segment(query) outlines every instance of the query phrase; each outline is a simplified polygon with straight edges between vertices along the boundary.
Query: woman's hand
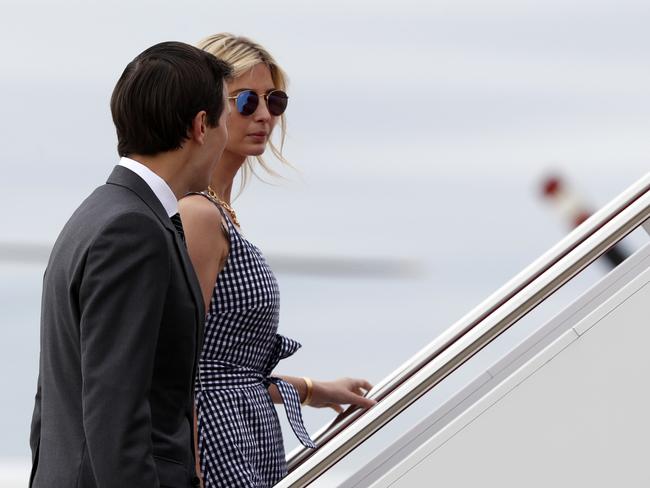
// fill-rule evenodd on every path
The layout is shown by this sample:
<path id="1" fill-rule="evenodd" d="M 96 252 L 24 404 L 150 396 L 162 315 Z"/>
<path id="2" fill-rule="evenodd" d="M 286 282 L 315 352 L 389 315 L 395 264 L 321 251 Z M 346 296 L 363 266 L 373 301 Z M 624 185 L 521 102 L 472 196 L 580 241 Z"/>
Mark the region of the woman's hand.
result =
<path id="1" fill-rule="evenodd" d="M 312 395 L 308 405 L 313 407 L 320 408 L 330 407 L 340 414 L 344 411 L 342 404 L 356 405 L 363 408 L 369 408 L 376 404 L 376 401 L 363 397 L 373 387 L 367 380 L 348 378 L 342 378 L 332 381 L 314 381 Z"/>

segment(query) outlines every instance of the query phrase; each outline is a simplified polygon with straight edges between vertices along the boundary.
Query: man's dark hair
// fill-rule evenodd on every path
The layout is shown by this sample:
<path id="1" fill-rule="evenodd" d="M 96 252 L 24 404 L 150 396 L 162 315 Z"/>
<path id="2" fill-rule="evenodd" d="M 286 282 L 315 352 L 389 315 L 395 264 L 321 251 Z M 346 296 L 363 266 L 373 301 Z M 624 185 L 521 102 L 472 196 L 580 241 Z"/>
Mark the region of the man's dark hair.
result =
<path id="1" fill-rule="evenodd" d="M 111 99 L 111 112 L 117 131 L 119 156 L 134 154 L 151 155 L 180 148 L 187 137 L 193 120 L 198 112 L 205 110 L 207 114 L 207 124 L 212 127 L 216 126 L 224 108 L 223 95 L 223 85 L 232 75 L 232 69 L 230 65 L 209 53 L 187 44 L 176 42 L 163 42 L 150 47 L 129 63 L 115 86 Z"/>

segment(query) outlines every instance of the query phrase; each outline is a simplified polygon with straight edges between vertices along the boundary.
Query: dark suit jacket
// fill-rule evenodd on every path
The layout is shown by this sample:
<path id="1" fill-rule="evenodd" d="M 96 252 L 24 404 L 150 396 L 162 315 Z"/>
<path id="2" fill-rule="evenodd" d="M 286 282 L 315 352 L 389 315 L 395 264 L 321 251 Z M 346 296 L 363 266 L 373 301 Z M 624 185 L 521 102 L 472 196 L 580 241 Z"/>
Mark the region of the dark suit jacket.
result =
<path id="1" fill-rule="evenodd" d="M 204 305 L 199 285 L 185 248 L 162 205 L 146 183 L 132 171 L 118 165 L 113 171 L 106 185 L 99 187 L 81 205 L 67 223 L 55 243 L 44 278 L 42 302 L 40 370 L 30 441 L 33 456 L 32 487 L 186 487 L 198 484 L 194 476 L 193 433 L 193 384 L 202 335 Z"/>

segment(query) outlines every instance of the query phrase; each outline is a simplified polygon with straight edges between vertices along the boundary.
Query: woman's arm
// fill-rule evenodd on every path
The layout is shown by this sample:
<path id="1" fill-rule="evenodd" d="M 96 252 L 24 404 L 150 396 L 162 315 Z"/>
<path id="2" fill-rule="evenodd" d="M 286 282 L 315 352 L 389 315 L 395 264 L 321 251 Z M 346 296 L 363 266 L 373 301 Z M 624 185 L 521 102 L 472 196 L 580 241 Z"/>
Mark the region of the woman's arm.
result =
<path id="1" fill-rule="evenodd" d="M 200 284 L 206 309 L 208 310 L 218 274 L 223 268 L 228 255 L 229 243 L 222 229 L 222 217 L 219 211 L 210 201 L 199 195 L 194 195 L 183 198 L 179 203 L 180 211 L 188 252 Z M 198 448 L 197 415 L 195 406 L 194 411 L 194 428 L 196 471 L 203 487 L 203 480 L 201 475 Z"/>
<path id="2" fill-rule="evenodd" d="M 222 218 L 221 214 L 214 204 L 201 195 L 191 195 L 179 200 L 179 207 L 189 255 L 201 287 L 206 310 L 209 308 L 218 273 L 222 270 L 229 252 L 229 243 L 223 229 Z"/>
<path id="3" fill-rule="evenodd" d="M 328 407 L 333 409 L 339 413 L 343 412 L 342 404 L 356 405 L 362 408 L 371 408 L 377 401 L 369 399 L 364 396 L 373 386 L 364 379 L 344 378 L 332 381 L 313 381 L 313 389 L 311 398 L 308 405 L 317 408 L 323 408 Z M 307 393 L 307 385 L 305 381 L 302 377 L 283 376 L 278 377 L 293 385 L 298 391 L 301 401 L 304 401 Z M 276 386 L 272 384 L 269 388 L 269 392 L 274 403 L 282 403 L 282 399 Z"/>
<path id="4" fill-rule="evenodd" d="M 196 474 L 199 478 L 200 482 L 200 487 L 203 488 L 204 484 L 200 464 L 200 460 L 198 448 L 198 422 L 197 415 L 196 406 L 194 406 L 193 411 L 193 419 L 194 441 L 195 465 L 195 470 Z"/>

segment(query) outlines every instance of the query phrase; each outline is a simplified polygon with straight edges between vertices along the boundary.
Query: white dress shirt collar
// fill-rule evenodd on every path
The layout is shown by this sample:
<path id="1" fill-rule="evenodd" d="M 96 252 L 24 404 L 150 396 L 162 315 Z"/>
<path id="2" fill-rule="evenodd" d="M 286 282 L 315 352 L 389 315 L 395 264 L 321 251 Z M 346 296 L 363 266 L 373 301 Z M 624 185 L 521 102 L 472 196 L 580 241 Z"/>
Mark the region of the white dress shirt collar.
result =
<path id="1" fill-rule="evenodd" d="M 178 212 L 178 202 L 175 195 L 167 183 L 163 179 L 150 169 L 141 163 L 126 157 L 122 157 L 119 162 L 119 165 L 125 167 L 140 176 L 147 184 L 161 203 L 170 217 Z"/>

